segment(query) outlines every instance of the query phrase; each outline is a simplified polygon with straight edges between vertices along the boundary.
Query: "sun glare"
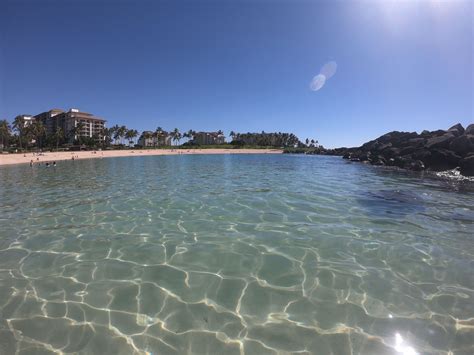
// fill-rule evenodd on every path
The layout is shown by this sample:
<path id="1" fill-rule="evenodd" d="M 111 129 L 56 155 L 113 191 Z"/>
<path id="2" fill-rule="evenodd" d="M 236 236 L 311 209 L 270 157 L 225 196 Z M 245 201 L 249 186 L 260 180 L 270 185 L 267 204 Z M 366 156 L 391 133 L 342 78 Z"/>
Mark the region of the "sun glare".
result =
<path id="1" fill-rule="evenodd" d="M 435 0 L 399 0 L 395 1 L 385 1 L 375 2 L 373 6 L 377 8 L 377 12 L 381 15 L 381 21 L 388 29 L 394 32 L 399 32 L 404 31 L 408 22 L 416 21 L 416 18 L 421 14 L 429 13 L 432 17 L 438 21 L 443 21 L 450 20 L 452 17 L 454 12 L 469 9 L 469 2 L 461 0 L 459 1 Z"/>

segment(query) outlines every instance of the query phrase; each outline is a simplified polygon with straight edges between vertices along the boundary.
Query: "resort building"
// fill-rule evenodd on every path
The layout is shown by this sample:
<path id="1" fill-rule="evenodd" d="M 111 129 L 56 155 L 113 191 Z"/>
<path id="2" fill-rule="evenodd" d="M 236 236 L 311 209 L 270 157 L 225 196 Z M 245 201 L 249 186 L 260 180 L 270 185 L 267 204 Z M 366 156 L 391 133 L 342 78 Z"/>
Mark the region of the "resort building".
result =
<path id="1" fill-rule="evenodd" d="M 138 141 L 137 145 L 144 147 L 170 146 L 172 138 L 170 133 L 162 130 L 158 132 L 146 131 L 143 132 Z"/>
<path id="2" fill-rule="evenodd" d="M 34 122 L 35 119 L 34 116 L 30 115 L 22 114 L 24 115 L 19 115 L 15 118 L 19 118 L 23 120 L 23 126 L 26 127 L 30 125 Z"/>
<path id="3" fill-rule="evenodd" d="M 66 112 L 59 109 L 55 109 L 36 115 L 35 118 L 41 121 L 45 127 L 48 135 L 56 133 L 59 128 L 60 128 L 71 144 L 80 137 L 84 137 L 93 138 L 98 141 L 102 141 L 103 137 L 103 130 L 105 127 L 105 120 L 88 113 L 79 111 L 78 109 L 71 109 Z"/>
<path id="4" fill-rule="evenodd" d="M 54 117 L 61 113 L 65 112 L 64 111 L 60 109 L 53 109 L 46 112 L 44 112 L 34 116 L 34 120 L 35 119 L 41 122 L 45 128 L 46 132 L 47 135 L 51 135 L 55 133 L 57 129 L 58 126 L 57 117 L 55 119 Z"/>
<path id="5" fill-rule="evenodd" d="M 208 145 L 221 144 L 225 143 L 225 138 L 224 134 L 220 131 L 216 132 L 196 132 L 193 136 L 193 140 L 191 141 L 195 144 L 202 145 Z"/>

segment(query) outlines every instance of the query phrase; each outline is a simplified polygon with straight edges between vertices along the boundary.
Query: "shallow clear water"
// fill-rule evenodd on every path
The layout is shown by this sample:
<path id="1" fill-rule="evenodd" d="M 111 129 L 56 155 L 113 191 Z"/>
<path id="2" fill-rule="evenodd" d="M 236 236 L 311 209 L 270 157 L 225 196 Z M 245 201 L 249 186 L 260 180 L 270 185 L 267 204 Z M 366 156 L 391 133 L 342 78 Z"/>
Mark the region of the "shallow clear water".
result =
<path id="1" fill-rule="evenodd" d="M 19 166 L 0 168 L 0 354 L 46 354 L 55 352 L 107 354 L 152 353 L 266 354 L 291 352 L 323 354 L 472 354 L 474 347 L 474 191 L 468 186 L 348 162 L 336 157 L 260 155 L 123 157 L 117 158 L 62 162 L 55 168 Z"/>

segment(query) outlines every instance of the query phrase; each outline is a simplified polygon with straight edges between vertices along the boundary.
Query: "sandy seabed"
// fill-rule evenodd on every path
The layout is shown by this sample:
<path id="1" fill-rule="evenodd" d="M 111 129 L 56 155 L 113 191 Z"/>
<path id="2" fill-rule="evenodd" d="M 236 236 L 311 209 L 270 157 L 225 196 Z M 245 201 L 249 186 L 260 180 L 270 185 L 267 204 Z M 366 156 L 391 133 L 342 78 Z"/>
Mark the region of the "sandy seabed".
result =
<path id="1" fill-rule="evenodd" d="M 273 149 L 149 149 L 143 150 L 137 149 L 131 150 L 90 151 L 46 152 L 40 154 L 35 153 L 0 154 L 0 165 L 25 164 L 32 162 L 34 164 L 58 161 L 75 159 L 79 160 L 83 159 L 117 157 L 140 156 L 165 155 L 180 155 L 203 154 L 281 154 L 283 150 Z"/>

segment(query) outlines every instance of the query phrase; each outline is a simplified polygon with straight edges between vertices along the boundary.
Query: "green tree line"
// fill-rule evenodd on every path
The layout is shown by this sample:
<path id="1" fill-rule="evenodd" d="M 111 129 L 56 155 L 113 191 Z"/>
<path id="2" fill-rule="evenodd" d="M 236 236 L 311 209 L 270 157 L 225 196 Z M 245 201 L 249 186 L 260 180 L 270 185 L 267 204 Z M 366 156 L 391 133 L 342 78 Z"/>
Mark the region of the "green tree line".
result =
<path id="1" fill-rule="evenodd" d="M 84 123 L 78 122 L 76 126 L 68 132 L 64 132 L 59 126 L 52 134 L 48 134 L 44 124 L 37 119 L 27 123 L 22 116 L 17 116 L 11 124 L 5 119 L 0 120 L 0 147 L 4 149 L 11 147 L 22 149 L 41 148 L 57 149 L 72 145 L 85 145 L 92 148 L 106 148 L 111 146 L 128 147 L 135 146 L 138 142 L 139 132 L 135 129 L 128 128 L 124 125 L 115 125 L 109 128 L 104 128 L 97 134 L 92 137 L 85 137 L 80 134 L 84 127 Z M 278 132 L 267 133 L 263 131 L 259 133 L 237 133 L 231 130 L 230 135 L 232 139 L 231 146 L 252 146 L 285 148 L 292 147 L 319 147 L 317 140 L 308 138 L 302 143 L 295 134 Z M 161 126 L 154 131 L 143 131 L 142 136 L 146 141 L 154 137 L 152 146 L 162 146 L 169 141 L 172 145 L 179 146 L 182 138 L 187 139 L 184 145 L 189 146 L 195 144 L 196 131 L 191 129 L 182 133 L 176 128 L 169 132 L 165 131 Z M 216 134 L 223 135 L 223 131 L 219 130 Z"/>

